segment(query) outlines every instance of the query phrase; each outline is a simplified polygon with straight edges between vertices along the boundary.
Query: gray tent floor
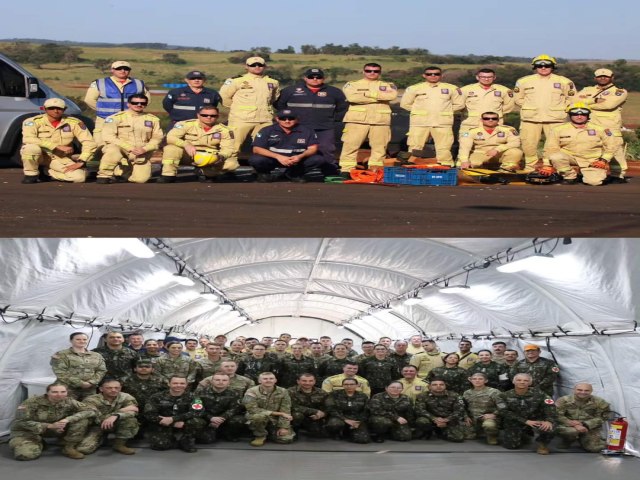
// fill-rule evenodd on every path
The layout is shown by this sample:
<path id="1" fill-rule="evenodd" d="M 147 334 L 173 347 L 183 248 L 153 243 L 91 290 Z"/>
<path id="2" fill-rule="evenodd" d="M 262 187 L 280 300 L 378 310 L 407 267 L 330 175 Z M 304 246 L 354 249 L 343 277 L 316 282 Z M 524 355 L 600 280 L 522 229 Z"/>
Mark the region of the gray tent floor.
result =
<path id="1" fill-rule="evenodd" d="M 601 480 L 605 478 L 638 478 L 640 463 L 638 458 L 628 456 L 614 457 L 587 453 L 575 448 L 563 451 L 553 447 L 549 456 L 537 455 L 533 444 L 516 451 L 507 450 L 499 446 L 490 446 L 474 440 L 458 444 L 437 440 L 419 440 L 406 443 L 390 441 L 380 444 L 359 445 L 327 439 L 318 440 L 303 438 L 291 445 L 279 445 L 268 443 L 262 448 L 253 448 L 244 440 L 238 443 L 222 442 L 212 445 L 198 445 L 198 452 L 190 454 L 177 450 L 159 452 L 150 450 L 145 442 L 131 444 L 138 447 L 136 455 L 124 456 L 104 447 L 82 460 L 71 460 L 61 455 L 59 446 L 51 445 L 37 461 L 14 462 L 7 444 L 0 445 L 0 478 L 7 480 L 32 480 L 40 478 L 51 480 L 104 480 L 200 478 L 219 479 L 235 478 L 241 480 L 260 477 L 265 480 L 316 480 L 328 478 L 376 480 L 394 478 L 405 480 L 436 478 L 518 479 L 535 476 L 536 480 Z"/>

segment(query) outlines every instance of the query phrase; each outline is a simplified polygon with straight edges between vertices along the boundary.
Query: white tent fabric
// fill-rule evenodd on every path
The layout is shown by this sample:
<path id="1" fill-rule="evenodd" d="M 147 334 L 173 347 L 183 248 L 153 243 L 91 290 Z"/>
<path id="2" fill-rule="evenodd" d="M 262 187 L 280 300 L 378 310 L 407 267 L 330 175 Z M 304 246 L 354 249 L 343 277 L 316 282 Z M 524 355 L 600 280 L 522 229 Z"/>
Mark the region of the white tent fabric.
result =
<path id="1" fill-rule="evenodd" d="M 530 340 L 541 345 L 546 356 L 553 354 L 563 369 L 559 393 L 566 394 L 577 380 L 593 382 L 596 393 L 608 399 L 617 411 L 630 419 L 629 451 L 638 455 L 640 414 L 640 338 L 636 322 L 640 300 L 640 239 L 574 239 L 570 242 L 524 239 L 361 239 L 327 238 L 230 239 L 200 238 L 196 239 L 145 239 L 155 255 L 142 259 L 132 253 L 143 244 L 138 239 L 0 239 L 0 301 L 4 322 L 0 324 L 0 432 L 6 432 L 23 393 L 20 385 L 26 379 L 51 375 L 47 360 L 52 353 L 67 346 L 67 334 L 82 327 L 93 334 L 92 343 L 107 328 L 140 329 L 154 336 L 170 330 L 174 335 L 217 334 L 263 336 L 287 331 L 295 337 L 328 335 L 333 338 L 376 339 L 384 335 L 399 339 L 419 333 L 436 338 L 445 350 L 454 350 L 462 335 L 474 339 L 474 349 L 489 345 L 497 337 L 518 348 Z M 497 266 L 535 253 L 552 254 L 549 264 L 510 274 L 497 271 Z M 177 283 L 179 271 L 195 280 L 195 285 L 187 286 Z M 447 295 L 448 287 L 459 284 L 468 285 L 461 292 Z M 213 300 L 201 294 L 214 292 Z"/>

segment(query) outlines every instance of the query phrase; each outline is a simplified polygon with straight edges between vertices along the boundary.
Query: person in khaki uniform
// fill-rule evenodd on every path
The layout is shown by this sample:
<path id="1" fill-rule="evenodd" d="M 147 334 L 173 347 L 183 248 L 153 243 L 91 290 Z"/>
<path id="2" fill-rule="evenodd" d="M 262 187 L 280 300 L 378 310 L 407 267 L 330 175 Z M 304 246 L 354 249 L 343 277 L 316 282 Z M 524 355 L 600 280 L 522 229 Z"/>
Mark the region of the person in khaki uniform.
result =
<path id="1" fill-rule="evenodd" d="M 148 97 L 142 94 L 133 94 L 128 99 L 128 110 L 112 115 L 106 119 L 103 128 L 103 139 L 106 144 L 103 151 L 96 183 L 106 184 L 111 183 L 115 177 L 134 183 L 145 183 L 151 178 L 151 157 L 154 151 L 158 150 L 163 137 L 159 119 L 155 115 L 144 113 L 144 109 L 148 103 Z"/>
<path id="2" fill-rule="evenodd" d="M 581 174 L 583 183 L 589 185 L 601 185 L 607 177 L 609 163 L 613 157 L 616 147 L 612 131 L 593 124 L 589 120 L 590 111 L 581 101 L 568 107 L 567 111 L 571 122 L 564 123 L 552 129 L 546 141 L 544 151 L 544 166 L 540 171 L 541 175 L 552 174 L 556 170 L 562 175 L 564 183 L 569 184 L 577 183 L 577 173 L 572 166 L 578 166 Z"/>
<path id="3" fill-rule="evenodd" d="M 234 140 L 235 133 L 224 125 L 216 123 L 219 115 L 218 108 L 211 106 L 202 106 L 197 115 L 197 119 L 178 122 L 167 135 L 167 144 L 164 148 L 162 161 L 163 167 L 159 183 L 171 183 L 175 182 L 179 164 L 183 161 L 193 162 L 199 151 L 211 155 L 210 162 L 197 170 L 199 180 L 208 181 L 220 175 L 233 171 L 239 167 Z"/>
<path id="4" fill-rule="evenodd" d="M 367 63 L 363 69 L 364 78 L 360 80 L 346 83 L 342 89 L 350 106 L 343 120 L 345 124 L 342 138 L 343 146 L 339 162 L 343 175 L 347 175 L 350 169 L 355 168 L 357 164 L 357 154 L 363 142 L 368 138 L 371 149 L 369 161 L 369 167 L 373 169 L 382 168 L 386 153 L 387 146 L 391 138 L 391 113 L 390 102 L 397 98 L 397 88 L 393 83 L 385 82 L 380 80 L 382 68 L 378 63 Z"/>
<path id="5" fill-rule="evenodd" d="M 222 104 L 230 109 L 228 121 L 229 128 L 233 130 L 235 141 L 235 155 L 239 152 L 242 145 L 249 135 L 255 137 L 259 130 L 272 124 L 274 113 L 273 105 L 280 94 L 280 88 L 278 80 L 265 75 L 266 63 L 262 57 L 251 57 L 246 60 L 246 67 L 247 73 L 238 77 L 226 79 L 220 90 Z"/>
<path id="6" fill-rule="evenodd" d="M 66 104 L 61 98 L 51 98 L 44 102 L 45 114 L 29 118 L 24 121 L 22 129 L 23 145 L 20 153 L 23 164 L 24 177 L 21 183 L 30 184 L 39 183 L 39 165 L 43 165 L 47 170 L 48 175 L 55 180 L 68 182 L 79 183 L 85 182 L 86 176 L 86 163 L 91 160 L 96 150 L 96 144 L 84 123 L 77 119 L 65 116 Z M 81 155 L 76 159 L 72 158 L 74 140 L 80 141 L 82 148 Z"/>
<path id="7" fill-rule="evenodd" d="M 512 90 L 500 84 L 495 84 L 496 75 L 494 70 L 487 68 L 483 68 L 478 71 L 476 75 L 477 83 L 464 86 L 460 89 L 462 93 L 465 105 L 464 118 L 460 127 L 460 136 L 471 129 L 482 125 L 481 117 L 484 112 L 496 112 L 499 116 L 499 124 L 503 125 L 503 118 L 504 114 L 511 112 L 515 106 L 514 95 Z"/>
<path id="8" fill-rule="evenodd" d="M 150 94 L 141 80 L 130 77 L 131 69 L 130 63 L 125 61 L 114 61 L 111 66 L 111 76 L 95 80 L 90 85 L 86 93 L 84 101 L 92 110 L 96 111 L 96 120 L 93 134 L 97 145 L 100 148 L 104 146 L 104 142 L 102 138 L 102 129 L 106 118 L 120 111 L 124 111 L 127 107 L 127 98 L 133 94 L 143 94 L 150 98 Z"/>
<path id="9" fill-rule="evenodd" d="M 534 171 L 538 161 L 537 147 L 543 132 L 546 138 L 554 127 L 566 121 L 565 109 L 571 102 L 575 94 L 575 87 L 572 81 L 565 77 L 554 74 L 557 62 L 554 58 L 544 54 L 536 57 L 531 61 L 535 74 L 519 78 L 514 89 L 515 102 L 520 108 L 521 123 L 520 132 L 525 161 L 525 171 Z"/>
<path id="10" fill-rule="evenodd" d="M 626 183 L 625 174 L 627 169 L 626 154 L 622 131 L 622 108 L 627 99 L 628 94 L 626 90 L 615 86 L 613 82 L 613 71 L 603 68 L 595 71 L 595 79 L 596 85 L 587 87 L 578 92 L 577 97 L 591 109 L 590 121 L 594 124 L 609 130 L 613 133 L 613 140 L 616 145 L 615 155 L 610 164 L 611 169 L 609 183 Z"/>
<path id="11" fill-rule="evenodd" d="M 425 81 L 411 86 L 406 89 L 400 103 L 401 108 L 410 111 L 410 126 L 408 136 L 408 151 L 422 150 L 429 137 L 433 138 L 435 145 L 437 159 L 439 164 L 450 166 L 454 165 L 451 149 L 454 139 L 453 130 L 454 112 L 464 109 L 464 98 L 461 91 L 457 86 L 441 81 L 443 71 L 438 67 L 427 67 L 422 75 Z"/>
<path id="12" fill-rule="evenodd" d="M 508 126 L 498 125 L 500 118 L 497 112 L 486 112 L 481 115 L 482 126 L 472 128 L 461 135 L 458 158 L 461 168 L 479 167 L 488 162 L 498 161 L 500 165 L 499 171 L 510 172 L 515 172 L 518 168 L 523 155 L 520 139 L 516 130 Z"/>

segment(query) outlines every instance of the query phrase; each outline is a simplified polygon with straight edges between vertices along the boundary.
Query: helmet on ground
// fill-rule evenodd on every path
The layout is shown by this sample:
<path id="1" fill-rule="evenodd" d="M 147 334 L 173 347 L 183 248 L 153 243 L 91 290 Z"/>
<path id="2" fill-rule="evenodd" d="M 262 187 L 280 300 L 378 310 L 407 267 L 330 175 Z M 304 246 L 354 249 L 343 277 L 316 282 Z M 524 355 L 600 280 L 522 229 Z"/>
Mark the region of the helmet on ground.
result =
<path id="1" fill-rule="evenodd" d="M 218 157 L 214 151 L 210 149 L 197 149 L 195 154 L 193 158 L 193 162 L 196 166 L 201 167 L 205 167 L 212 164 L 216 163 L 218 161 Z"/>

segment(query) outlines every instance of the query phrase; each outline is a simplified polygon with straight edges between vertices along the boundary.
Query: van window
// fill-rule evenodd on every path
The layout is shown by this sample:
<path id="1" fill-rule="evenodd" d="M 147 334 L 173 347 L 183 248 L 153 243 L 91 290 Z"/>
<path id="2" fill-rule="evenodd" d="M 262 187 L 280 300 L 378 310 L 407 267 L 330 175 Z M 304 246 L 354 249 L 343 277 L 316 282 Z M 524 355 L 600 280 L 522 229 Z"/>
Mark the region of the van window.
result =
<path id="1" fill-rule="evenodd" d="M 10 66 L 1 61 L 0 62 L 0 96 L 17 97 L 27 97 L 25 77 Z"/>

